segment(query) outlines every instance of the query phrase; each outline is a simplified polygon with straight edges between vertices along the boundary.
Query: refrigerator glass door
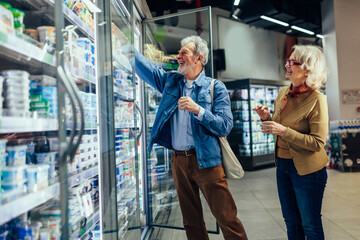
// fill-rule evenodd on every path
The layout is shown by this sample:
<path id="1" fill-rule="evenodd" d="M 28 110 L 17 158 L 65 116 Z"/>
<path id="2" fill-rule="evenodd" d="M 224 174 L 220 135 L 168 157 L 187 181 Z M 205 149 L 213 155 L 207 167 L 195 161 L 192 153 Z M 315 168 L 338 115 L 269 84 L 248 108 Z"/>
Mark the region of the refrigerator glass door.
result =
<path id="1" fill-rule="evenodd" d="M 137 144 L 139 136 L 137 117 L 136 113 L 138 108 L 135 101 L 136 93 L 134 68 L 131 62 L 134 55 L 133 16 L 133 1 L 109 0 L 100 1 L 99 7 L 105 11 L 98 20 L 99 39 L 98 46 L 102 53 L 99 57 L 101 69 L 99 80 L 100 107 L 100 127 L 101 177 L 102 229 L 103 239 L 140 239 L 139 175 L 138 170 Z"/>
<path id="2" fill-rule="evenodd" d="M 167 71 L 177 70 L 178 64 L 176 60 L 176 56 L 181 48 L 180 41 L 187 36 L 198 35 L 208 42 L 209 50 L 209 61 L 205 69 L 206 76 L 212 77 L 212 55 L 211 22 L 211 8 L 203 8 L 201 9 L 172 14 L 144 21 L 143 26 L 143 43 L 144 55 L 155 65 Z M 145 181 L 145 201 L 147 205 L 147 221 L 149 226 L 156 227 L 164 227 L 178 229 L 183 229 L 183 221 L 176 190 L 174 185 L 171 164 L 171 150 L 155 144 L 151 152 L 147 154 L 146 162 Z M 151 87 L 145 83 L 146 127 L 146 143 L 149 144 L 150 132 L 153 126 L 156 114 L 161 98 L 161 93 Z M 204 217 L 209 232 L 218 233 L 219 231 L 217 224 L 206 202 L 201 194 Z"/>

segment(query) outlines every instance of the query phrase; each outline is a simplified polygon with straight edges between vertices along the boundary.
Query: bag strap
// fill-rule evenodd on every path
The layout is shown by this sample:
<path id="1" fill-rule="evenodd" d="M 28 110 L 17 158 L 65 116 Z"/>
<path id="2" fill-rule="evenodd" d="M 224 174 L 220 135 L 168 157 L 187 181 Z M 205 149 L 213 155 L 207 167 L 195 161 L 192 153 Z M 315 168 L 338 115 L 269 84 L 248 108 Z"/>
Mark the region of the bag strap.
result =
<path id="1" fill-rule="evenodd" d="M 213 108 L 213 104 L 214 100 L 213 98 L 214 92 L 214 87 L 215 79 L 212 79 L 210 89 L 211 101 L 211 105 Z"/>

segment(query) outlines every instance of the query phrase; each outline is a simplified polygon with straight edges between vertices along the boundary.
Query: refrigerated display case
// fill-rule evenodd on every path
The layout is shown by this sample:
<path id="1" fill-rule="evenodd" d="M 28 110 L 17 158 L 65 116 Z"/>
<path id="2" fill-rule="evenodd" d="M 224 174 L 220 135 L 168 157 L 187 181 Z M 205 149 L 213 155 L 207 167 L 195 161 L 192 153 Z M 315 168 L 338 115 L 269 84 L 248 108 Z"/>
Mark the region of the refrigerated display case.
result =
<path id="1" fill-rule="evenodd" d="M 2 183 L 0 196 L 1 236 L 13 239 L 38 238 L 39 236 L 57 239 L 61 237 L 67 239 L 81 229 L 81 224 L 95 214 L 96 199 L 91 199 L 93 193 L 88 191 L 93 177 L 97 175 L 96 135 L 94 131 L 96 114 L 94 93 L 90 83 L 94 79 L 95 67 L 79 58 L 86 53 L 95 60 L 95 53 L 90 51 L 79 51 L 76 55 L 72 49 L 81 49 L 80 38 L 69 40 L 69 33 L 72 28 L 75 36 L 93 39 L 94 33 L 89 24 L 83 23 L 87 19 L 93 19 L 92 13 L 81 19 L 79 15 L 84 12 L 73 13 L 62 1 L 21 1 L 14 0 L 7 2 L 1 2 L 0 42 L 1 74 L 1 100 L 1 128 L 2 156 L 1 167 Z M 69 60 L 78 57 L 75 68 L 69 68 Z M 79 68 L 86 66 L 93 70 L 91 73 Z M 84 98 L 88 101 L 88 105 L 84 102 Z M 88 114 L 84 119 L 84 112 Z M 79 75 L 78 69 L 83 74 Z"/>
<path id="2" fill-rule="evenodd" d="M 269 134 L 265 134 L 260 131 L 261 120 L 253 109 L 255 107 L 260 104 L 268 106 L 271 115 L 273 114 L 274 108 L 274 102 L 278 94 L 279 89 L 289 83 L 285 81 L 276 81 L 252 79 L 242 79 L 230 82 L 224 82 L 228 90 L 231 102 L 231 107 L 233 115 L 233 128 L 228 137 L 228 140 L 235 154 L 245 170 L 251 170 L 256 167 L 274 163 L 274 136 Z"/>
<path id="3" fill-rule="evenodd" d="M 360 141 L 360 120 L 336 120 L 330 122 L 329 141 L 329 150 L 330 166 L 338 169 L 342 171 L 351 171 L 360 169 L 360 151 L 359 147 Z"/>

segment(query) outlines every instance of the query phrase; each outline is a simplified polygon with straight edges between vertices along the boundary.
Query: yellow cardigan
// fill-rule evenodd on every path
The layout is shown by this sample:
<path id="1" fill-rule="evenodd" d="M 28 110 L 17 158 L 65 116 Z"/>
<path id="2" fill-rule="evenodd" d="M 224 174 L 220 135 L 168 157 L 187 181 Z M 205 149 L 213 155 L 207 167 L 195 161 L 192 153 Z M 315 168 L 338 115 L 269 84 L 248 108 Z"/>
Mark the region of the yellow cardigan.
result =
<path id="1" fill-rule="evenodd" d="M 323 94 L 315 90 L 297 107 L 287 116 L 281 119 L 279 107 L 279 101 L 289 92 L 289 87 L 283 87 L 280 90 L 276 100 L 275 99 L 274 113 L 271 120 L 281 124 L 287 127 L 286 135 L 282 137 L 287 143 L 296 168 L 299 175 L 306 175 L 317 171 L 323 168 L 328 163 L 328 157 L 324 147 L 326 140 L 328 128 L 328 110 L 326 98 Z M 276 149 L 278 135 L 275 138 L 275 155 L 278 149 Z"/>

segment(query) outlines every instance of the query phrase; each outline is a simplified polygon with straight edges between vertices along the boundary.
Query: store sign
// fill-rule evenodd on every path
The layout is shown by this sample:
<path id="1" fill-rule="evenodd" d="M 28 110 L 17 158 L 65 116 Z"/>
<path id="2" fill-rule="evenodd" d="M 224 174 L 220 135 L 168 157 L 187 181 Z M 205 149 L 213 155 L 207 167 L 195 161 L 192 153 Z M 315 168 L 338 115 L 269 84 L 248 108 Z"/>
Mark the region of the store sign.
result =
<path id="1" fill-rule="evenodd" d="M 358 90 L 343 90 L 342 93 L 343 104 L 355 104 L 360 103 L 360 89 L 356 89 Z"/>

